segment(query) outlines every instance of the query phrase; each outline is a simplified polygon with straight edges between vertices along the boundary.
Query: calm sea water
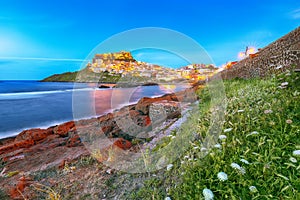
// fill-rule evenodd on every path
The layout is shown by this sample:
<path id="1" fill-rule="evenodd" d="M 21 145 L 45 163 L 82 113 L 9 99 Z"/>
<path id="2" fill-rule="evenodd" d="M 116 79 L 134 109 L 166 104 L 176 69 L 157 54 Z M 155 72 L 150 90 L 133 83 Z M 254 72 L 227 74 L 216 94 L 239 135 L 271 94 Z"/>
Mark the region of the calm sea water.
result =
<path id="1" fill-rule="evenodd" d="M 34 128 L 44 128 L 74 119 L 85 118 L 102 115 L 122 106 L 136 102 L 141 98 L 145 96 L 151 97 L 181 90 L 187 87 L 186 85 L 178 86 L 163 85 L 157 86 L 145 86 L 133 88 L 98 89 L 95 84 L 76 83 L 75 88 L 73 83 L 42 82 L 32 81 L 0 81 L 0 138 L 15 135 L 25 129 Z"/>

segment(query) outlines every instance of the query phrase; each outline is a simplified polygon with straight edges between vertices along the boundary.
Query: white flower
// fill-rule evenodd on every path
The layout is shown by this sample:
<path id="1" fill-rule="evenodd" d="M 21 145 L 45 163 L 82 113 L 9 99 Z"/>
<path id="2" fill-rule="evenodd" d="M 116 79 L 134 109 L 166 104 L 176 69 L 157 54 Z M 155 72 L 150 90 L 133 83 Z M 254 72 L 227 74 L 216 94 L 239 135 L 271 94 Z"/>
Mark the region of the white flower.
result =
<path id="1" fill-rule="evenodd" d="M 172 136 L 171 139 L 175 139 L 176 137 L 177 136 Z"/>
<path id="2" fill-rule="evenodd" d="M 232 128 L 227 128 L 229 129 L 225 129 L 224 132 L 225 133 L 232 131 Z"/>
<path id="3" fill-rule="evenodd" d="M 242 167 L 236 163 L 231 163 L 231 167 L 238 170 L 240 174 L 241 173 L 243 176 L 246 172 L 246 170 Z"/>
<path id="4" fill-rule="evenodd" d="M 239 173 L 241 173 L 243 176 L 246 172 L 245 168 L 241 167 L 240 166 Z"/>
<path id="5" fill-rule="evenodd" d="M 245 111 L 244 110 L 239 110 L 236 112 L 240 113 Z"/>
<path id="6" fill-rule="evenodd" d="M 289 119 L 287 119 L 286 122 L 287 124 L 291 124 L 293 121 Z"/>
<path id="7" fill-rule="evenodd" d="M 238 170 L 242 167 L 236 163 L 231 163 L 231 165 L 230 166 L 235 169 L 239 169 Z"/>
<path id="8" fill-rule="evenodd" d="M 240 159 L 240 161 L 248 165 L 249 164 L 250 164 L 247 160 L 243 159 Z"/>
<path id="9" fill-rule="evenodd" d="M 255 186 L 251 186 L 250 185 L 249 190 L 254 193 L 258 191 L 256 187 Z"/>
<path id="10" fill-rule="evenodd" d="M 186 156 L 183 157 L 186 159 L 188 159 L 190 157 L 186 155 Z"/>
<path id="11" fill-rule="evenodd" d="M 200 149 L 201 152 L 209 150 L 207 148 L 203 147 Z"/>
<path id="12" fill-rule="evenodd" d="M 170 197 L 166 197 L 165 200 L 171 200 L 171 198 Z"/>
<path id="13" fill-rule="evenodd" d="M 270 110 L 266 110 L 265 109 L 264 114 L 268 114 L 273 113 L 273 111 L 269 109 Z"/>
<path id="14" fill-rule="evenodd" d="M 289 157 L 291 158 L 289 160 L 294 163 L 297 163 L 297 159 L 293 157 Z"/>
<path id="15" fill-rule="evenodd" d="M 167 171 L 169 171 L 173 168 L 173 164 L 169 164 L 168 166 L 167 164 Z"/>
<path id="16" fill-rule="evenodd" d="M 203 195 L 205 199 L 206 200 L 213 200 L 214 196 L 213 192 L 209 189 L 205 188 L 203 191 Z"/>
<path id="17" fill-rule="evenodd" d="M 200 148 L 197 146 L 196 146 L 192 148 L 195 149 L 195 150 Z"/>
<path id="18" fill-rule="evenodd" d="M 227 174 L 223 172 L 219 172 L 217 175 L 217 176 L 220 181 L 224 181 L 228 180 L 228 178 Z"/>
<path id="19" fill-rule="evenodd" d="M 224 140 L 228 137 L 225 135 L 219 135 L 219 139 L 222 140 Z"/>
<path id="20" fill-rule="evenodd" d="M 246 135 L 246 137 L 253 135 L 257 135 L 260 134 L 256 131 L 254 131 Z"/>
<path id="21" fill-rule="evenodd" d="M 300 150 L 295 150 L 294 152 L 293 150 L 293 155 L 296 156 L 300 156 Z"/>
<path id="22" fill-rule="evenodd" d="M 277 69 L 281 69 L 282 67 L 282 65 L 280 65 L 275 68 Z"/>
<path id="23" fill-rule="evenodd" d="M 218 143 L 213 146 L 216 148 L 221 149 L 223 147 Z"/>
<path id="24" fill-rule="evenodd" d="M 281 83 L 281 86 L 283 87 L 288 85 L 288 82 L 285 82 Z"/>

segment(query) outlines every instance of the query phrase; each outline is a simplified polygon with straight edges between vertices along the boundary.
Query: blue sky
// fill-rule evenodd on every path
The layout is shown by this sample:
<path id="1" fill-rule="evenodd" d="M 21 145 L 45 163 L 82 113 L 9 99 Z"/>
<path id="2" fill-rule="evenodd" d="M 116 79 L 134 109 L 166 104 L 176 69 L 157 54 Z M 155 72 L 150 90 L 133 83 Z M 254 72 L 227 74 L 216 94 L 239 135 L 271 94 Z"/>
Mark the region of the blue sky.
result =
<path id="1" fill-rule="evenodd" d="M 207 1 L 175 0 L 171 1 L 153 0 L 149 1 L 125 0 L 121 1 L 79 0 L 66 1 L 60 0 L 43 1 L 37 0 L 0 0 L 0 79 L 23 79 L 40 79 L 55 73 L 59 73 L 67 71 L 74 71 L 80 68 L 82 62 L 97 45 L 114 35 L 127 30 L 145 27 L 162 27 L 180 32 L 190 37 L 200 44 L 208 53 L 216 65 L 220 65 L 228 61 L 237 59 L 238 52 L 244 50 L 246 45 L 262 47 L 298 27 L 300 23 L 300 0 L 289 0 L 261 1 L 257 0 L 245 1 L 223 1 L 213 0 Z M 145 52 L 138 52 L 138 58 L 151 62 L 173 67 L 177 67 L 184 63 L 180 61 L 175 57 L 162 51 L 153 51 L 145 50 Z"/>

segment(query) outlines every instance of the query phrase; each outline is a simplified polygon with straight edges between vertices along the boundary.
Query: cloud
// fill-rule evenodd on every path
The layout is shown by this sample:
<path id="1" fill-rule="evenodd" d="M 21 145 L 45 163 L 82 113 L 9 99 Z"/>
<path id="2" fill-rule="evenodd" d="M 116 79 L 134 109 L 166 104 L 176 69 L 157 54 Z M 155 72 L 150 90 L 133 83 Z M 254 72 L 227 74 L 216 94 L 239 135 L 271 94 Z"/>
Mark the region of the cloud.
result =
<path id="1" fill-rule="evenodd" d="M 45 61 L 58 61 L 75 62 L 82 62 L 87 60 L 81 59 L 65 58 L 43 58 L 27 57 L 0 57 L 0 60 L 28 60 Z"/>
<path id="2" fill-rule="evenodd" d="M 297 9 L 295 10 L 291 12 L 290 11 L 290 16 L 294 19 L 300 19 L 300 9 Z"/>

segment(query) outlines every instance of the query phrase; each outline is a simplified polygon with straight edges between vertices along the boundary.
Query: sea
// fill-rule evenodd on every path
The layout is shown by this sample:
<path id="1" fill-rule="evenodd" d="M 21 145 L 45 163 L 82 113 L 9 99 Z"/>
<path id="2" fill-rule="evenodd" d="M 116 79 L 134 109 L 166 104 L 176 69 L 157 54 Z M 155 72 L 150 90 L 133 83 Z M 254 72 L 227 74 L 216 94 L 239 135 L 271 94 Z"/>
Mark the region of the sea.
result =
<path id="1" fill-rule="evenodd" d="M 135 103 L 143 97 L 154 97 L 169 93 L 180 91 L 188 87 L 188 85 L 168 85 L 140 86 L 132 88 L 110 88 L 100 89 L 97 84 L 91 83 L 75 83 L 53 82 L 23 81 L 0 81 L 0 138 L 3 138 L 15 135 L 26 129 L 35 128 L 45 128 L 72 120 L 76 120 L 100 116 L 127 105 Z"/>

